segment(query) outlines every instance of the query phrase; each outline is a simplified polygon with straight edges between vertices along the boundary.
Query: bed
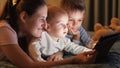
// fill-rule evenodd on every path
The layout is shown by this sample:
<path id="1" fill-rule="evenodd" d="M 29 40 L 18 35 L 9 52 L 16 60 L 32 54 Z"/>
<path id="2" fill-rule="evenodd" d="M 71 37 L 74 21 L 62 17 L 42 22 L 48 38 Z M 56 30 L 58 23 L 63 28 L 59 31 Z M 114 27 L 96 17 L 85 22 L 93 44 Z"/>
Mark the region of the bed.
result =
<path id="1" fill-rule="evenodd" d="M 120 68 L 120 62 L 119 64 L 120 60 L 120 41 L 117 41 L 113 46 L 110 51 L 110 53 L 114 53 L 113 56 L 119 58 L 119 61 L 118 59 L 114 59 L 110 57 L 112 59 L 110 60 L 115 60 L 115 62 L 110 62 L 109 60 L 110 63 L 109 64 L 105 62 L 104 63 L 96 64 L 75 64 L 71 65 L 73 64 L 62 65 L 51 67 L 52 68 Z M 19 68 L 14 65 L 8 62 L 2 61 L 0 61 L 0 68 Z M 94 32 L 88 32 L 89 35 L 92 36 Z M 114 63 L 116 64 L 113 64 Z"/>

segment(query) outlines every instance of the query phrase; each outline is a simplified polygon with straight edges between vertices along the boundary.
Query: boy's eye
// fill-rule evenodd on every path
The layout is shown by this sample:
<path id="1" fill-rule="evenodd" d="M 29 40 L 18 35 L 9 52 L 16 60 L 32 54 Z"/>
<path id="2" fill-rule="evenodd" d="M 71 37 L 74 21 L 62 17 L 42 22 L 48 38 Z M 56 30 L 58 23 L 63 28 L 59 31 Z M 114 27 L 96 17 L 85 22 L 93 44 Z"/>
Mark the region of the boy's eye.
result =
<path id="1" fill-rule="evenodd" d="M 84 20 L 79 20 L 77 21 L 82 22 Z"/>
<path id="2" fill-rule="evenodd" d="M 68 26 L 70 24 L 67 23 L 66 25 Z"/>
<path id="3" fill-rule="evenodd" d="M 73 19 L 69 19 L 69 21 L 75 21 Z"/>

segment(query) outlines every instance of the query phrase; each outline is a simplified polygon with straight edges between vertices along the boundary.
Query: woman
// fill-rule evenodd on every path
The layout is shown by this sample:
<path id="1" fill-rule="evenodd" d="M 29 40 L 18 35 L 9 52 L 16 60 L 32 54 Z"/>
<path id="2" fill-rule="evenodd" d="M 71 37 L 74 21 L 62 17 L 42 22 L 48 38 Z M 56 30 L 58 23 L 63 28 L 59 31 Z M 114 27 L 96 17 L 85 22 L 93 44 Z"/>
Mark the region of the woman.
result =
<path id="1" fill-rule="evenodd" d="M 4 13 L 0 22 L 0 51 L 3 57 L 6 56 L 7 59 L 11 62 L 17 66 L 21 68 L 31 68 L 48 67 L 58 65 L 64 64 L 77 63 L 87 63 L 91 62 L 91 59 L 95 58 L 91 55 L 95 52 L 94 51 L 86 52 L 74 57 L 67 59 L 59 61 L 49 62 L 34 62 L 21 48 L 21 47 L 24 48 L 24 46 L 27 47 L 27 45 L 31 40 L 31 38 L 35 38 L 40 37 L 44 26 L 46 22 L 47 12 L 47 7 L 45 2 L 43 1 L 45 0 L 20 0 L 20 2 L 14 6 L 16 6 L 17 7 L 12 7 L 12 0 L 8 0 L 9 8 L 8 12 L 5 12 L 5 15 Z M 0 55 L 0 59 L 5 60 L 1 57 Z M 27 52 L 26 48 L 24 50 Z M 13 9 L 16 9 L 14 12 Z M 7 13 L 7 17 L 6 14 L 6 13 Z M 87 56 L 90 55 L 89 57 Z"/>

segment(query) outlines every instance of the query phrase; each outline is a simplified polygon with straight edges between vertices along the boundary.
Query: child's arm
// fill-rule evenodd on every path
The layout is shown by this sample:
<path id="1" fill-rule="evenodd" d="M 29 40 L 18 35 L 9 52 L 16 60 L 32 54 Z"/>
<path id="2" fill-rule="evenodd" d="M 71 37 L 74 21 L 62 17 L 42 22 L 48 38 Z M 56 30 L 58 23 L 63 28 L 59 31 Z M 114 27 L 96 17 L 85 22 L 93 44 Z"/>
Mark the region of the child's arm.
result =
<path id="1" fill-rule="evenodd" d="M 69 32 L 68 33 L 73 36 L 72 39 L 72 41 L 76 43 L 76 44 L 80 44 L 80 40 L 79 42 L 80 38 L 80 31 L 79 30 L 75 31 L 73 29 L 69 28 L 68 29 Z"/>
<path id="2" fill-rule="evenodd" d="M 80 44 L 80 31 L 77 31 L 76 34 L 73 35 L 73 42 L 77 44 Z"/>
<path id="3" fill-rule="evenodd" d="M 80 37 L 80 31 L 79 30 L 75 31 L 72 29 L 68 28 L 69 34 L 72 35 L 73 35 L 73 40 L 75 40 L 79 41 Z"/>
<path id="4" fill-rule="evenodd" d="M 68 52 L 70 52 L 74 54 L 78 54 L 86 51 L 90 51 L 93 50 L 86 47 L 76 44 L 75 43 L 70 41 L 70 39 L 66 38 L 65 38 L 63 39 L 65 43 L 65 47 L 64 50 Z"/>

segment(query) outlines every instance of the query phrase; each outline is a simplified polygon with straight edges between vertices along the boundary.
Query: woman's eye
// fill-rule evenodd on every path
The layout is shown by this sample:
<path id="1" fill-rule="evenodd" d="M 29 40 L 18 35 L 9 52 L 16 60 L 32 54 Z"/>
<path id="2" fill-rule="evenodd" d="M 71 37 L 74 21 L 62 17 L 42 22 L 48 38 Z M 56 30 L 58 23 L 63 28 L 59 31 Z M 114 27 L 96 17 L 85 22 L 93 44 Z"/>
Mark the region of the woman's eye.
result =
<path id="1" fill-rule="evenodd" d="M 41 18 L 39 18 L 39 20 L 44 20 Z"/>
<path id="2" fill-rule="evenodd" d="M 47 19 L 41 18 L 40 17 L 39 21 L 45 21 Z"/>

